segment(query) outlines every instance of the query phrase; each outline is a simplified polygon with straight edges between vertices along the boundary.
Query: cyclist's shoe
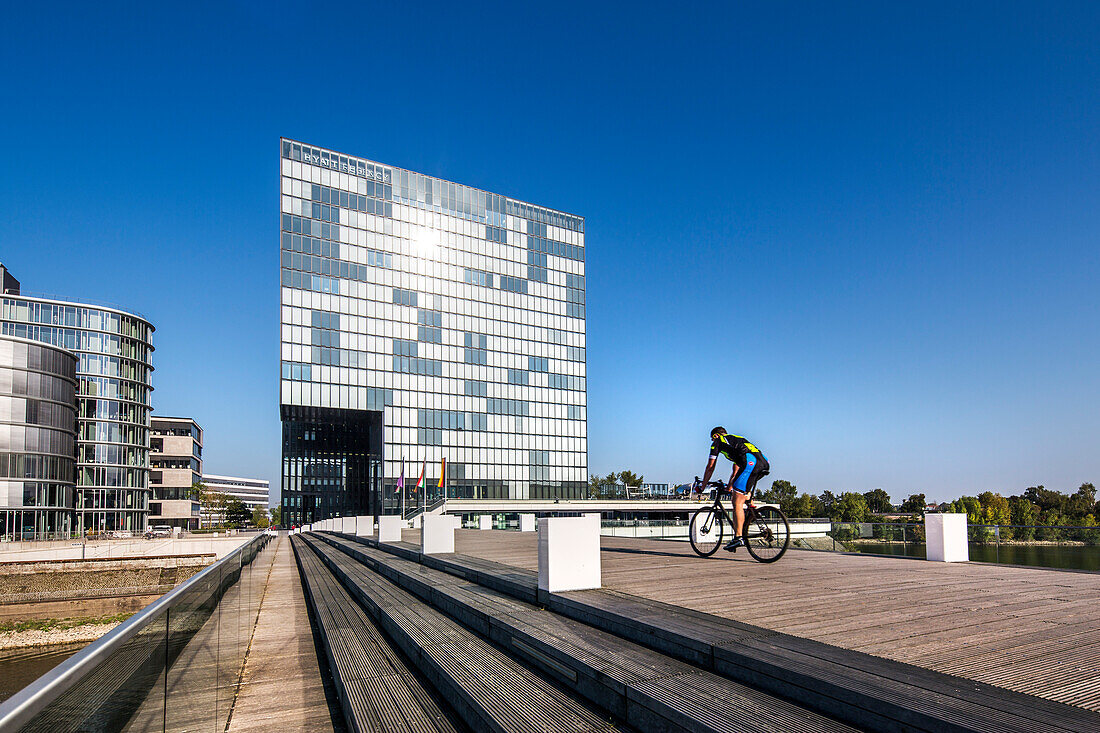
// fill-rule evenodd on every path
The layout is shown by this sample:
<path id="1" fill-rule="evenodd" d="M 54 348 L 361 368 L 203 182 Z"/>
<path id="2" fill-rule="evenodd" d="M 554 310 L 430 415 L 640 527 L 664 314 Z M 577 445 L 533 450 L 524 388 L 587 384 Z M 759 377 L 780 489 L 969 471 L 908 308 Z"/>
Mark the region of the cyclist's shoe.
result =
<path id="1" fill-rule="evenodd" d="M 741 537 L 736 537 L 724 546 L 724 549 L 730 552 L 735 552 L 739 547 L 746 546 L 745 540 Z"/>

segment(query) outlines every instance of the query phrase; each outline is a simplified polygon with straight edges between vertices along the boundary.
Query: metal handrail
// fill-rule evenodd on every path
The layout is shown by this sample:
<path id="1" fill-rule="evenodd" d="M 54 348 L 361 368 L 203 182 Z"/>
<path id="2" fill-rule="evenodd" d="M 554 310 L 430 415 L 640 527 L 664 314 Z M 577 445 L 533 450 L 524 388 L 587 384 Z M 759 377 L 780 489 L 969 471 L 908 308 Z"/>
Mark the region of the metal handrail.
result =
<path id="1" fill-rule="evenodd" d="M 135 615 L 77 653 L 0 705 L 0 730 L 17 730 L 94 670 L 127 642 L 154 621 L 180 597 L 204 581 L 210 575 L 256 543 L 265 544 L 269 535 L 259 535 L 204 569 L 153 602 Z"/>

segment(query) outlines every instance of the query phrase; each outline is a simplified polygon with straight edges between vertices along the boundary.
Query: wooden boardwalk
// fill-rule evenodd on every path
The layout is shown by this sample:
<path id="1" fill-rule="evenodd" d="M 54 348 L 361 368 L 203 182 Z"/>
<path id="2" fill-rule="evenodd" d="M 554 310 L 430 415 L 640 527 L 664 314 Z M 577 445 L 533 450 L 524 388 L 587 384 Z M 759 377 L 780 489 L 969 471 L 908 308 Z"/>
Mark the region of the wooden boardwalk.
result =
<path id="1" fill-rule="evenodd" d="M 604 587 L 919 666 L 1090 709 L 1100 712 L 1100 574 L 976 564 L 945 564 L 906 559 L 793 551 L 773 565 L 758 564 L 741 551 L 733 555 L 722 552 L 710 559 L 697 558 L 686 543 L 604 537 L 602 557 Z M 534 533 L 458 530 L 455 551 L 537 571 L 537 539 Z M 419 542 L 418 532 L 405 532 L 405 541 Z"/>
<path id="2" fill-rule="evenodd" d="M 281 535 L 276 541 L 270 574 L 228 729 L 230 733 L 254 731 L 315 731 L 322 733 L 345 731 L 338 707 L 333 715 L 326 696 L 326 682 L 320 670 L 303 590 L 289 538 Z"/>

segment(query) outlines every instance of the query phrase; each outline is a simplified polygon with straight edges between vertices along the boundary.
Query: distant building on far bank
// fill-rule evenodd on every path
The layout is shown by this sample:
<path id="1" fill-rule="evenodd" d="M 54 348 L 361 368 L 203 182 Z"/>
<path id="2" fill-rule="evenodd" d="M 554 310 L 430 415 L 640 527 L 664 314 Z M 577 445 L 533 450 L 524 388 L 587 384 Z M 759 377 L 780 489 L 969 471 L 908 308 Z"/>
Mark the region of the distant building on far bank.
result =
<path id="1" fill-rule="evenodd" d="M 199 525 L 200 511 L 199 497 L 194 493 L 192 486 L 200 481 L 202 474 L 202 428 L 190 417 L 169 417 L 153 415 L 151 419 L 151 497 L 148 525 L 166 525 L 183 529 L 197 529 Z"/>
<path id="2" fill-rule="evenodd" d="M 262 508 L 264 512 L 268 512 L 269 492 L 269 481 L 261 479 L 204 474 L 202 480 L 208 491 L 221 493 L 230 499 L 235 498 L 240 500 L 251 513 L 257 508 Z M 204 525 L 221 518 L 207 508 L 202 509 L 202 520 Z"/>

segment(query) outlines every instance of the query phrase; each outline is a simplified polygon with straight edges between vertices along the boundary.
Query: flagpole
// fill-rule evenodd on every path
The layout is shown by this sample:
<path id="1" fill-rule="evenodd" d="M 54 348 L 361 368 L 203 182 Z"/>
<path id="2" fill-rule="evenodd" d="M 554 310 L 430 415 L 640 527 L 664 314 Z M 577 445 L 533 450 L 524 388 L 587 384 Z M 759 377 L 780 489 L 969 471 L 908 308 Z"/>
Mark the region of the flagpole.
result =
<path id="1" fill-rule="evenodd" d="M 399 515 L 403 520 L 403 509 L 405 501 L 405 463 L 403 455 L 402 460 L 401 472 L 399 481 L 400 495 L 400 500 Z"/>

